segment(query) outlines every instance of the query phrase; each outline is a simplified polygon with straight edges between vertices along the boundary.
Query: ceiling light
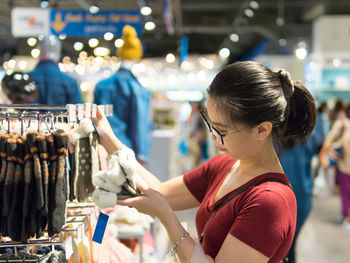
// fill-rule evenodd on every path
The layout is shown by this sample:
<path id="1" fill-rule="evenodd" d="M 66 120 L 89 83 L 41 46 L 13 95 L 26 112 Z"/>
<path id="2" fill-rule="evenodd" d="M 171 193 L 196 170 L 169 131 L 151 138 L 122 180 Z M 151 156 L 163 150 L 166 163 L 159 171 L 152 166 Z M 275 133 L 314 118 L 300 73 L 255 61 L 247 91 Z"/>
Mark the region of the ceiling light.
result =
<path id="1" fill-rule="evenodd" d="M 282 38 L 280 39 L 279 40 L 279 45 L 282 46 L 286 46 L 287 44 L 287 43 L 286 39 Z"/>
<path id="2" fill-rule="evenodd" d="M 223 58 L 228 58 L 230 55 L 230 50 L 227 48 L 222 48 L 219 52 L 219 56 Z"/>
<path id="3" fill-rule="evenodd" d="M 94 38 L 91 38 L 88 42 L 89 46 L 92 48 L 96 47 L 96 45 L 97 47 L 99 43 L 98 39 Z"/>
<path id="4" fill-rule="evenodd" d="M 27 43 L 27 44 L 31 47 L 35 46 L 37 42 L 37 39 L 32 37 L 30 38 L 28 38 Z"/>
<path id="5" fill-rule="evenodd" d="M 65 40 L 67 37 L 67 35 L 65 34 L 59 34 L 59 39 L 61 40 Z"/>
<path id="6" fill-rule="evenodd" d="M 150 21 L 148 22 L 146 22 L 144 26 L 145 30 L 150 31 L 154 30 L 156 26 L 154 22 Z"/>
<path id="7" fill-rule="evenodd" d="M 230 40 L 233 42 L 238 42 L 239 40 L 239 35 L 235 33 L 234 33 L 230 35 Z"/>
<path id="8" fill-rule="evenodd" d="M 19 67 L 22 71 L 25 70 L 28 64 L 27 61 L 22 60 L 18 62 L 20 63 L 18 65 Z"/>
<path id="9" fill-rule="evenodd" d="M 94 54 L 95 56 L 99 56 L 103 57 L 106 56 L 110 54 L 110 50 L 108 48 L 102 47 L 98 47 L 94 49 Z"/>
<path id="10" fill-rule="evenodd" d="M 299 47 L 295 50 L 295 54 L 297 58 L 301 60 L 305 59 L 308 53 L 306 48 L 304 47 Z"/>
<path id="11" fill-rule="evenodd" d="M 114 38 L 114 34 L 110 32 L 106 32 L 104 35 L 104 39 L 107 41 L 109 41 L 113 39 Z"/>
<path id="12" fill-rule="evenodd" d="M 8 61 L 8 64 L 9 68 L 14 69 L 16 65 L 16 60 L 12 59 Z"/>
<path id="13" fill-rule="evenodd" d="M 338 58 L 334 58 L 332 62 L 335 67 L 340 67 L 342 63 L 342 61 Z"/>
<path id="14" fill-rule="evenodd" d="M 260 7 L 259 6 L 258 2 L 255 1 L 251 1 L 249 5 L 250 5 L 250 7 L 256 10 Z"/>
<path id="15" fill-rule="evenodd" d="M 247 10 L 246 8 L 244 12 L 246 16 L 250 18 L 254 16 L 254 14 L 253 10 L 252 10 L 248 8 Z"/>
<path id="16" fill-rule="evenodd" d="M 176 58 L 175 58 L 174 54 L 170 53 L 168 55 L 167 53 L 166 60 L 167 63 L 171 63 L 175 62 Z"/>
<path id="17" fill-rule="evenodd" d="M 94 14 L 98 13 L 100 9 L 96 4 L 92 4 L 89 8 L 89 12 L 93 14 Z"/>
<path id="18" fill-rule="evenodd" d="M 117 39 L 116 39 L 114 43 L 115 47 L 119 48 L 123 46 L 124 42 L 124 40 L 120 38 L 119 38 Z"/>
<path id="19" fill-rule="evenodd" d="M 47 8 L 49 5 L 49 1 L 47 0 L 41 0 L 40 3 L 40 7 L 43 8 Z"/>
<path id="20" fill-rule="evenodd" d="M 276 24 L 279 26 L 283 26 L 285 23 L 284 18 L 280 17 L 279 16 L 276 20 Z"/>
<path id="21" fill-rule="evenodd" d="M 144 6 L 140 9 L 140 13 L 145 16 L 151 15 L 152 13 L 152 9 L 148 6 Z"/>
<path id="22" fill-rule="evenodd" d="M 38 58 L 40 54 L 40 50 L 35 48 L 35 50 L 34 48 L 31 52 L 31 56 L 34 58 Z"/>
<path id="23" fill-rule="evenodd" d="M 81 51 L 84 47 L 83 43 L 79 42 L 75 42 L 73 46 L 74 48 L 74 50 L 79 51 Z"/>

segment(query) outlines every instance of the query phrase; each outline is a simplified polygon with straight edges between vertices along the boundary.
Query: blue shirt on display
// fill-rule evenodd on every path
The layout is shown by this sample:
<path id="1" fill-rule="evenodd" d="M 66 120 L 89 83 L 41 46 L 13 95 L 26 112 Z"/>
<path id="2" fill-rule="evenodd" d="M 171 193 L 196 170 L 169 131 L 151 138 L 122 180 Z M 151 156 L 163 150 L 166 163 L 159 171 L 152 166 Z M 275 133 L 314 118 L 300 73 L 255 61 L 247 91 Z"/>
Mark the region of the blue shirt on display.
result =
<path id="1" fill-rule="evenodd" d="M 151 96 L 149 91 L 143 87 L 129 69 L 122 67 L 110 77 L 97 83 L 94 92 L 94 103 L 99 104 L 113 104 L 113 116 L 108 117 L 109 121 L 114 132 L 121 142 L 135 151 L 136 157 L 140 160 L 147 162 L 149 161 L 149 152 L 151 141 L 150 100 Z"/>
<path id="2" fill-rule="evenodd" d="M 61 105 L 82 103 L 81 93 L 76 80 L 70 76 L 60 71 L 59 67 L 54 61 L 50 60 L 41 60 L 37 65 L 33 71 L 29 73 L 32 79 L 38 84 L 39 88 L 39 98 L 36 103 L 42 104 L 53 105 Z"/>

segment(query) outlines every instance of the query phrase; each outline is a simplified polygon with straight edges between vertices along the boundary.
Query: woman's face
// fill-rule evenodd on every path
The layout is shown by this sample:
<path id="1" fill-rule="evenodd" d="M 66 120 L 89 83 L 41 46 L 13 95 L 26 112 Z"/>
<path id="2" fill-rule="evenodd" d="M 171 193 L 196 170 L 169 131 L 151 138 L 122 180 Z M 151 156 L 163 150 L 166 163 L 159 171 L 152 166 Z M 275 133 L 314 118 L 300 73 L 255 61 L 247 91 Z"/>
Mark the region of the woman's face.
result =
<path id="1" fill-rule="evenodd" d="M 248 159 L 253 158 L 256 153 L 257 147 L 259 143 L 256 137 L 254 128 L 252 128 L 242 123 L 238 122 L 234 124 L 231 120 L 227 120 L 227 114 L 218 106 L 220 103 L 209 97 L 207 104 L 207 112 L 210 124 L 214 128 L 221 134 L 223 135 L 223 145 L 220 145 L 220 139 L 212 133 L 211 138 L 216 144 L 219 151 L 223 152 L 233 158 L 240 159 Z"/>

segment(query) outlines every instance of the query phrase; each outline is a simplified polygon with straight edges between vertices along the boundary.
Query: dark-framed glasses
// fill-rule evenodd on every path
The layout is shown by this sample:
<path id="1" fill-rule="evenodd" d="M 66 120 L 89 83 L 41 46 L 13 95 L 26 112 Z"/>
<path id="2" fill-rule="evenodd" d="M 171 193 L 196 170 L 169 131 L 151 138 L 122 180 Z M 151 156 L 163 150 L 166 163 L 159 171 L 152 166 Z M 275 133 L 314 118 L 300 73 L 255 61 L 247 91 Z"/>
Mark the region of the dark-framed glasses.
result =
<path id="1" fill-rule="evenodd" d="M 217 129 L 213 127 L 207 113 L 207 111 L 208 110 L 204 109 L 200 111 L 200 115 L 208 130 L 215 138 L 219 145 L 222 146 L 224 145 L 224 137 L 231 134 L 234 134 L 244 129 L 245 128 L 237 130 L 236 131 L 225 134 L 221 134 Z"/>

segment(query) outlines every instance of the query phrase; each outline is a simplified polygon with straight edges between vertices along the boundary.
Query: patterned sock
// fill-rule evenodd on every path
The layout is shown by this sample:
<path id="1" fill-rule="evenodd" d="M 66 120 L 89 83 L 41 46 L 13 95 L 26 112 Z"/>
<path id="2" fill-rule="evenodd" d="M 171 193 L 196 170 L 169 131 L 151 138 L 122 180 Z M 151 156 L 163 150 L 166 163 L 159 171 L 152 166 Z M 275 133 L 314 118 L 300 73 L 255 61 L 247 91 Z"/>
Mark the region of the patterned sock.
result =
<path id="1" fill-rule="evenodd" d="M 12 192 L 13 184 L 15 169 L 15 163 L 17 151 L 17 143 L 15 138 L 11 137 L 9 138 L 8 138 L 6 147 L 7 153 L 7 167 L 5 180 L 5 184 L 3 190 L 3 201 L 2 214 L 3 218 L 2 223 L 2 232 L 3 236 L 8 236 L 8 228 L 7 219 L 9 215 L 11 205 L 12 197 Z"/>
<path id="2" fill-rule="evenodd" d="M 48 188 L 49 196 L 48 200 L 49 202 L 48 211 L 49 215 L 48 220 L 48 230 L 49 236 L 53 236 L 55 233 L 53 230 L 52 222 L 53 220 L 53 213 L 55 206 L 55 191 L 56 179 L 57 159 L 58 155 L 57 157 L 56 149 L 54 143 L 54 136 L 50 135 L 46 137 L 47 142 L 47 146 L 49 157 L 50 162 L 49 171 L 49 190 Z"/>
<path id="3" fill-rule="evenodd" d="M 0 134 L 0 152 L 1 160 L 0 179 L 0 211 L 2 211 L 3 203 L 3 191 L 6 174 L 7 162 L 7 158 L 6 143 L 9 136 L 10 135 L 4 134 Z M 1 225 L 2 227 L 2 214 L 0 214 L 0 232 L 2 232 Z"/>
<path id="4" fill-rule="evenodd" d="M 41 210 L 41 215 L 43 216 L 42 220 L 42 224 L 41 226 L 42 230 L 44 230 L 47 224 L 48 210 L 48 190 L 49 172 L 48 163 L 47 161 L 48 157 L 47 144 L 46 137 L 40 134 L 37 138 L 37 142 L 40 155 L 41 168 L 43 188 L 44 200 L 44 205 L 42 209 Z"/>
<path id="5" fill-rule="evenodd" d="M 37 140 L 38 132 L 34 131 L 27 133 L 27 140 L 29 144 L 31 153 L 32 153 L 34 162 L 34 170 L 36 185 L 37 202 L 36 204 L 37 210 L 41 210 L 44 205 L 44 198 L 42 182 L 42 177 L 40 159 L 38 153 Z"/>
<path id="6" fill-rule="evenodd" d="M 55 201 L 52 219 L 52 229 L 55 233 L 59 233 L 61 231 L 62 227 L 65 223 L 65 215 L 66 201 L 67 193 L 63 190 L 65 190 L 64 182 L 65 184 L 66 168 L 67 151 L 68 143 L 68 136 L 63 132 L 57 132 L 53 134 L 56 151 L 58 156 L 57 163 L 56 181 L 55 192 Z"/>
<path id="7" fill-rule="evenodd" d="M 20 241 L 21 233 L 21 220 L 22 216 L 23 196 L 24 185 L 23 178 L 24 180 L 23 173 L 24 159 L 25 149 L 23 137 L 19 136 L 17 139 L 17 159 L 14 177 L 14 181 L 12 195 L 12 202 L 8 218 L 8 229 L 9 235 L 13 241 Z"/>
<path id="8" fill-rule="evenodd" d="M 32 194 L 33 166 L 33 162 L 32 155 L 30 152 L 30 148 L 28 144 L 27 145 L 27 141 L 25 138 L 25 154 L 24 161 L 25 159 L 24 174 L 24 183 L 25 181 L 24 190 L 23 204 L 22 211 L 22 218 L 21 237 L 21 241 L 25 243 L 30 236 L 30 218 L 29 214 L 30 208 L 30 204 L 35 202 L 32 202 Z"/>

